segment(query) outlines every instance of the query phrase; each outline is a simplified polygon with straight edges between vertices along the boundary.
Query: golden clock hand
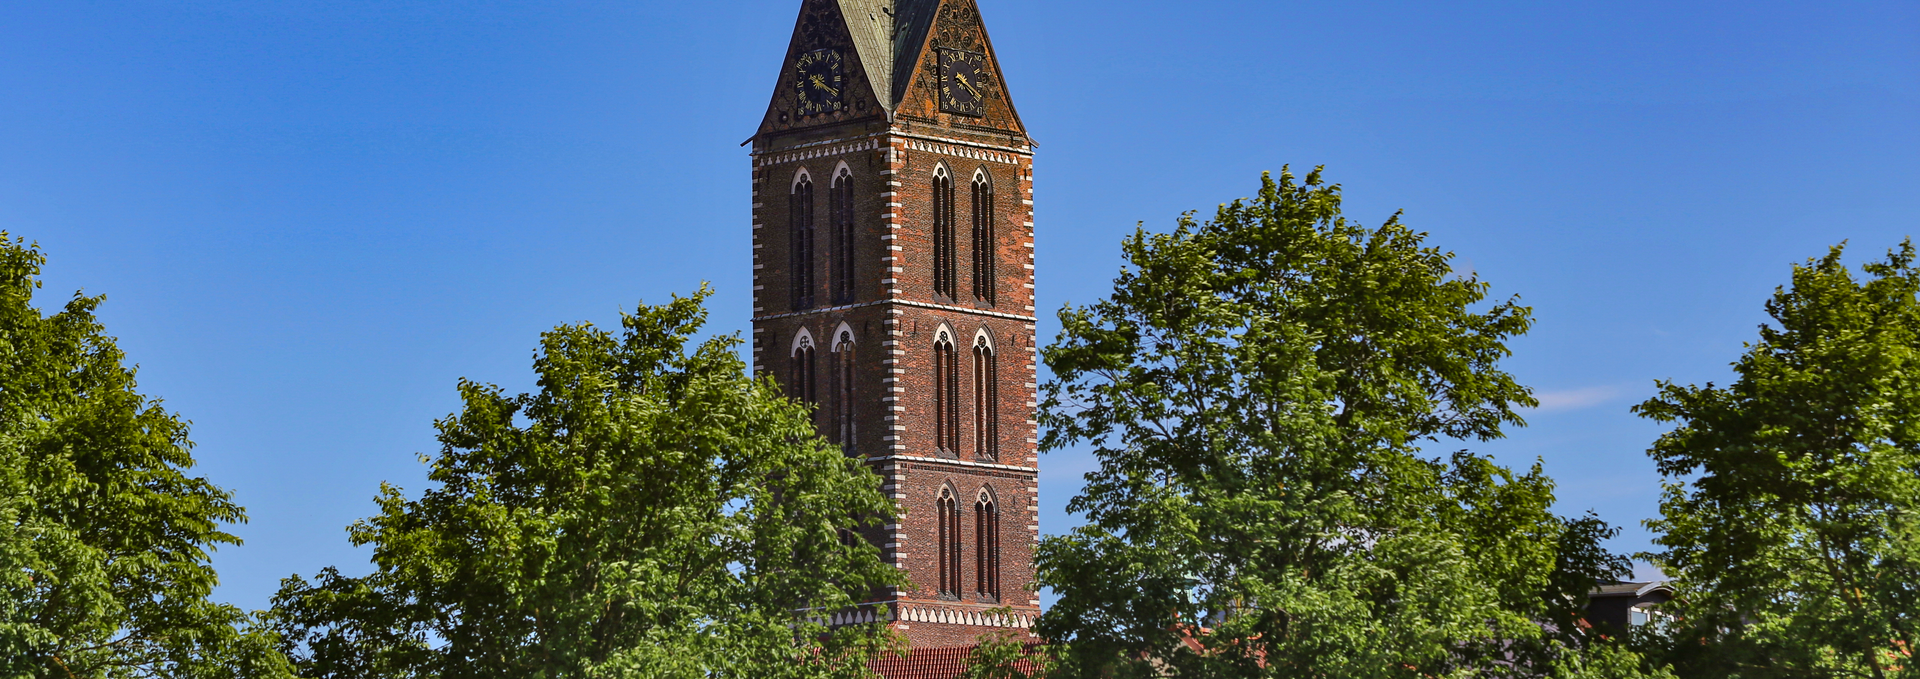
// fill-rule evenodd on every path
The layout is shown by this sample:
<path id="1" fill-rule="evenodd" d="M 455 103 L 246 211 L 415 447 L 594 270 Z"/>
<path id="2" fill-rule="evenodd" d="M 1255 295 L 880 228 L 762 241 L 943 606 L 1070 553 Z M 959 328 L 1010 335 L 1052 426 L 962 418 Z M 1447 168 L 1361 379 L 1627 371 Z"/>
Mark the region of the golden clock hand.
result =
<path id="1" fill-rule="evenodd" d="M 982 94 L 970 84 L 962 74 L 955 74 L 955 78 L 960 84 L 977 98 L 984 98 Z"/>
<path id="2" fill-rule="evenodd" d="M 812 75 L 810 81 L 814 86 L 832 95 L 838 96 L 838 90 L 825 84 L 823 76 L 819 75 Z"/>

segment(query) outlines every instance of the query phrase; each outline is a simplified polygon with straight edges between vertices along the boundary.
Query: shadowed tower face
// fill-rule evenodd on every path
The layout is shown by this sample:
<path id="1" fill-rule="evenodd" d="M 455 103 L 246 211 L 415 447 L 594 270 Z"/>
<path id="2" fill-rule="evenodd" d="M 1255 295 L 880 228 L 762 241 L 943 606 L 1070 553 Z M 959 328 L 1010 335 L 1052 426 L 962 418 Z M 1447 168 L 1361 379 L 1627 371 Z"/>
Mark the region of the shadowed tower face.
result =
<path id="1" fill-rule="evenodd" d="M 804 0 L 769 108 L 752 142 L 753 173 L 754 368 L 779 380 L 793 397 L 813 402 L 819 431 L 877 469 L 904 512 L 894 524 L 866 536 L 912 578 L 910 587 L 876 594 L 873 606 L 847 615 L 887 619 L 919 648 L 965 646 L 989 631 L 1026 627 L 1039 610 L 1036 595 L 1027 589 L 1037 528 L 1032 144 L 1015 110 L 977 6 L 972 0 Z"/>

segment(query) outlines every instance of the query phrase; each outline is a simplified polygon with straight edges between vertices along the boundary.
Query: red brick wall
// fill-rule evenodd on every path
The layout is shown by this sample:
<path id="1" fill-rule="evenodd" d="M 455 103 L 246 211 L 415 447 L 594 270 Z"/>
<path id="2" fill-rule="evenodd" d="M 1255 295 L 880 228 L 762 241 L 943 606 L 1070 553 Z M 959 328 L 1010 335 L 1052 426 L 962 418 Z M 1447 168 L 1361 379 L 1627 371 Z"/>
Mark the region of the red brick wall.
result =
<path id="1" fill-rule="evenodd" d="M 793 341 L 803 327 L 813 336 L 823 408 L 818 421 L 824 426 L 834 332 L 844 322 L 854 333 L 857 346 L 857 454 L 873 460 L 904 512 L 892 532 L 877 536 L 889 557 L 909 572 L 912 583 L 897 599 L 975 613 L 1004 606 L 1031 615 L 1037 612 L 1037 598 L 1028 590 L 1037 519 L 1033 410 L 1035 395 L 1030 158 L 1024 154 L 926 139 L 884 135 L 782 153 L 778 141 L 759 151 L 761 165 L 755 170 L 755 366 L 785 383 L 793 373 Z M 828 190 L 833 172 L 845 162 L 855 180 L 855 298 L 850 306 L 830 307 L 827 238 L 830 231 Z M 805 168 L 815 183 L 814 307 L 797 313 L 792 309 L 789 192 L 799 169 Z M 934 342 L 942 328 L 952 333 L 960 380 L 958 408 L 963 440 L 960 459 L 942 461 L 934 430 Z M 990 304 L 971 295 L 971 180 L 977 169 L 990 173 L 995 190 L 995 298 Z M 932 194 L 934 170 L 944 164 L 955 178 L 958 301 L 933 291 Z M 972 449 L 974 341 L 984 331 L 997 356 L 997 459 L 977 459 Z M 985 599 L 972 592 L 975 562 L 973 502 L 982 488 L 990 488 L 1000 512 L 1000 601 Z M 938 594 L 936 496 L 950 484 L 962 510 L 963 594 L 956 600 Z M 966 645 L 993 626 L 916 621 L 898 623 L 913 642 L 924 647 Z"/>

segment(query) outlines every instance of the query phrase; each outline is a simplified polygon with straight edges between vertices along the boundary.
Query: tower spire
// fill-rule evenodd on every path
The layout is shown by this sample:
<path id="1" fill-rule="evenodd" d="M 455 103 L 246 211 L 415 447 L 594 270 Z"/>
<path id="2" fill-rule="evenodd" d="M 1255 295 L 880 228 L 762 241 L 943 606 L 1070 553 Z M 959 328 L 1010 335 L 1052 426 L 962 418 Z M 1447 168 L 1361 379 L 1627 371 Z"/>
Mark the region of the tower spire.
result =
<path id="1" fill-rule="evenodd" d="M 981 634 L 1027 628 L 1040 609 L 1030 584 L 1037 520 L 1033 266 L 1032 151 L 973 0 L 804 0 L 776 88 L 753 145 L 754 366 L 815 406 L 818 430 L 882 475 L 902 514 L 884 529 L 864 536 L 910 576 L 910 586 L 874 595 L 876 604 L 835 618 L 850 621 L 885 620 L 920 648 L 969 647 Z"/>

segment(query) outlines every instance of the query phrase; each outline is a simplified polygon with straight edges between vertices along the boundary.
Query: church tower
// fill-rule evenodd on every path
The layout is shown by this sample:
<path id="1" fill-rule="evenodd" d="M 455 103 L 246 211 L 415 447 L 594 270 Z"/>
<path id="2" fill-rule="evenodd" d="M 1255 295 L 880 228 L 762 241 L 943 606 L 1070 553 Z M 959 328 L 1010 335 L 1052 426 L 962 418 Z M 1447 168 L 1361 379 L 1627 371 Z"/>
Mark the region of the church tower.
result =
<path id="1" fill-rule="evenodd" d="M 1037 531 L 1036 379 L 1031 140 L 1016 113 L 975 0 L 804 0 L 770 105 L 753 140 L 754 367 L 775 377 L 793 396 L 815 404 L 819 430 L 880 473 L 903 514 L 884 531 L 865 536 L 910 577 L 911 586 L 877 595 L 871 605 L 837 620 L 886 620 L 920 648 L 969 646 L 983 633 L 1025 629 L 1039 612 L 1037 595 L 1027 589 Z"/>

